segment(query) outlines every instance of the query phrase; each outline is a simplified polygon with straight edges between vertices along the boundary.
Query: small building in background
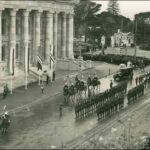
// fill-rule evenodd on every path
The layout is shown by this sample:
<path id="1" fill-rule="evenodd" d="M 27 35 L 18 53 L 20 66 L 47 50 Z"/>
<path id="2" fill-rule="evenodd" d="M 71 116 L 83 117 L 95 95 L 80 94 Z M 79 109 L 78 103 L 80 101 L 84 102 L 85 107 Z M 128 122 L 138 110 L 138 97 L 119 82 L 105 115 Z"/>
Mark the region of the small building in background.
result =
<path id="1" fill-rule="evenodd" d="M 125 46 L 130 47 L 134 44 L 134 34 L 130 32 L 126 33 L 121 32 L 119 28 L 117 33 L 113 33 L 115 34 L 111 37 L 111 44 L 112 42 L 111 46 L 114 47 L 115 46 L 116 47 L 120 47 L 120 46 L 122 42 Z"/>

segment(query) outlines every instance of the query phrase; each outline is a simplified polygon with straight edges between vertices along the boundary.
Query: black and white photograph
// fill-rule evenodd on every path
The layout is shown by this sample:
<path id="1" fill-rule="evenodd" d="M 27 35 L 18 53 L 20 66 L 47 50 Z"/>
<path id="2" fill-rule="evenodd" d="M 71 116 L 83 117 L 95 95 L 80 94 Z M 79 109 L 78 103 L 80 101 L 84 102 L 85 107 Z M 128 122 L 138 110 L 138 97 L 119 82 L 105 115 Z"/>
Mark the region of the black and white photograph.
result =
<path id="1" fill-rule="evenodd" d="M 0 149 L 104 149 L 137 149 L 150 150 L 150 49 L 150 0 L 0 0 Z"/>

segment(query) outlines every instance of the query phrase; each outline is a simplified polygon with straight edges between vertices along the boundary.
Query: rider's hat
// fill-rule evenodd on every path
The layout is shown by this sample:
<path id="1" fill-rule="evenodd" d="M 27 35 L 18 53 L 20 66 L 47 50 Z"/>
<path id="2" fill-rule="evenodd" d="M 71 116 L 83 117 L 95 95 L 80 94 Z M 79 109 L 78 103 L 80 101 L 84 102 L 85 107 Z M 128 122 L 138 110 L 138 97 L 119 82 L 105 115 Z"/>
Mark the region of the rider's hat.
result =
<path id="1" fill-rule="evenodd" d="M 8 111 L 7 110 L 4 114 L 4 115 L 8 115 Z"/>

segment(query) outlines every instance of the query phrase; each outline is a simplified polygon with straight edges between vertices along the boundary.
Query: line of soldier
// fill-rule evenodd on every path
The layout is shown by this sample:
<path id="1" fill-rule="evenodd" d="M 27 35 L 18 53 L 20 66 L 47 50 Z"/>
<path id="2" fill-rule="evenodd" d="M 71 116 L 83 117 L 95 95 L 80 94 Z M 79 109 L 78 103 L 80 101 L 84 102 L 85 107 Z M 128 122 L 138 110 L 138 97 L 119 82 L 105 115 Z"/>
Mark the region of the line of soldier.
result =
<path id="1" fill-rule="evenodd" d="M 137 98 L 144 95 L 144 83 L 142 83 L 133 88 L 129 90 L 127 94 L 128 104 L 130 104 L 136 100 L 137 100 Z"/>
<path id="2" fill-rule="evenodd" d="M 123 108 L 124 102 L 124 94 L 120 94 L 114 97 L 109 101 L 106 103 L 98 105 L 97 109 L 96 113 L 97 111 L 97 114 L 98 120 L 102 121 L 103 120 L 110 116 L 111 116 L 117 112 L 118 112 Z"/>
<path id="3" fill-rule="evenodd" d="M 148 86 L 149 88 L 150 84 L 150 72 L 147 72 L 143 74 L 138 77 L 138 75 L 135 79 L 136 86 L 144 82 L 144 86 L 147 87 Z"/>
<path id="4" fill-rule="evenodd" d="M 127 89 L 127 82 L 123 82 L 125 83 L 121 83 L 118 85 L 114 86 L 114 87 L 103 92 L 92 96 L 91 97 L 86 99 L 82 101 L 81 101 L 75 105 L 75 110 L 76 120 L 83 118 L 87 116 L 92 113 L 96 112 L 96 110 L 98 106 L 98 105 L 102 104 L 102 105 L 108 102 L 115 97 L 119 96 L 120 94 L 123 95 L 124 95 Z"/>

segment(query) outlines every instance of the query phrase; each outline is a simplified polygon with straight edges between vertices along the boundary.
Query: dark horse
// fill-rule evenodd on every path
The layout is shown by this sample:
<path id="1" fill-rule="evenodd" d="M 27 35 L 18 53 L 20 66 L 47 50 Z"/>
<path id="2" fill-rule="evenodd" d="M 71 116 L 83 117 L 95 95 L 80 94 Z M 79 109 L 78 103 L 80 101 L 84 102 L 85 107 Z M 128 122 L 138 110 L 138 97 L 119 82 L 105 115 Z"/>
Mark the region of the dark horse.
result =
<path id="1" fill-rule="evenodd" d="M 3 115 L 5 116 L 1 116 L 0 119 L 0 129 L 2 133 L 6 133 L 10 125 L 10 122 L 9 115 Z"/>

